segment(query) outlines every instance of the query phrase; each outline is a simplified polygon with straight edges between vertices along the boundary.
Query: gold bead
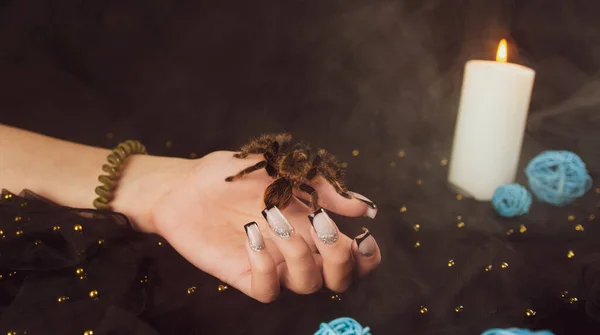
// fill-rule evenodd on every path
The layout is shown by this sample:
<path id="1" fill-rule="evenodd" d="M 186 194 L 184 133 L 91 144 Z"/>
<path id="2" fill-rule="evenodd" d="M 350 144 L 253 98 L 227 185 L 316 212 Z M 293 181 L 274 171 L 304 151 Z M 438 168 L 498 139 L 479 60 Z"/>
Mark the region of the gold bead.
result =
<path id="1" fill-rule="evenodd" d="M 457 225 L 458 228 L 463 228 L 465 225 L 465 223 L 461 221 L 462 222 L 458 222 Z"/>
<path id="2" fill-rule="evenodd" d="M 17 333 L 12 331 L 10 331 L 6 334 L 9 335 L 17 335 Z"/>
<path id="3" fill-rule="evenodd" d="M 491 271 L 493 267 L 492 265 L 489 265 L 485 267 L 485 271 L 487 272 Z"/>
<path id="4" fill-rule="evenodd" d="M 163 246 L 163 242 L 161 241 L 159 241 L 158 244 L 158 246 Z"/>
<path id="5" fill-rule="evenodd" d="M 416 243 L 415 241 L 414 248 L 417 248 L 421 246 L 419 245 L 421 245 L 419 241 L 417 241 Z"/>
<path id="6" fill-rule="evenodd" d="M 574 304 L 578 302 L 578 298 L 574 297 L 572 297 L 569 299 L 569 303 L 572 304 Z"/>
<path id="7" fill-rule="evenodd" d="M 457 306 L 456 306 L 454 310 L 457 313 L 461 313 L 464 309 L 465 308 L 461 305 Z"/>
<path id="8" fill-rule="evenodd" d="M 441 166 L 446 166 L 448 164 L 448 160 L 444 158 L 444 159 L 441 160 L 440 163 Z"/>
<path id="9" fill-rule="evenodd" d="M 569 215 L 568 217 L 568 221 L 574 221 L 575 220 L 575 216 L 573 215 Z"/>
<path id="10" fill-rule="evenodd" d="M 191 294 L 195 292 L 196 291 L 196 287 L 194 286 L 190 287 L 187 290 L 187 294 Z"/>
<path id="11" fill-rule="evenodd" d="M 348 167 L 348 163 L 346 162 L 342 162 L 341 165 L 343 169 L 344 167 L 344 169 Z"/>
<path id="12" fill-rule="evenodd" d="M 535 316 L 536 314 L 536 312 L 534 310 L 530 309 L 526 309 L 525 311 L 525 315 L 528 316 Z"/>
<path id="13" fill-rule="evenodd" d="M 595 220 L 596 216 L 593 214 L 591 214 L 590 216 L 589 214 L 588 221 L 592 221 Z"/>
<path id="14" fill-rule="evenodd" d="M 519 230 L 520 233 L 525 233 L 527 230 L 526 226 L 522 224 L 521 223 Z"/>
<path id="15" fill-rule="evenodd" d="M 0 237 L 4 238 L 4 233 L 1 229 L 0 232 Z"/>
<path id="16" fill-rule="evenodd" d="M 448 262 L 448 267 L 453 267 L 455 265 L 455 261 L 452 259 L 451 258 Z"/>
<path id="17" fill-rule="evenodd" d="M 398 157 L 400 158 L 404 158 L 405 156 L 405 152 L 404 150 L 400 150 L 398 153 Z M 598 193 L 600 193 L 599 191 Z"/>
<path id="18" fill-rule="evenodd" d="M 20 222 L 22 221 L 22 217 L 20 216 L 16 216 L 14 219 L 15 222 Z"/>
<path id="19" fill-rule="evenodd" d="M 69 298 L 68 296 L 61 296 L 57 298 L 57 302 L 64 302 L 70 299 Z"/>
<path id="20" fill-rule="evenodd" d="M 94 334 L 92 330 L 86 330 L 84 333 L 84 335 L 92 335 Z"/>
<path id="21" fill-rule="evenodd" d="M 106 138 L 108 139 L 112 139 L 113 137 L 113 133 L 110 132 L 106 134 Z"/>
<path id="22" fill-rule="evenodd" d="M 3 197 L 7 200 L 10 200 L 12 198 L 12 194 L 7 194 Z"/>
<path id="23" fill-rule="evenodd" d="M 391 168 L 396 167 L 396 162 L 392 161 L 390 163 L 390 167 L 393 167 Z"/>
<path id="24" fill-rule="evenodd" d="M 418 232 L 420 228 L 420 224 L 415 224 L 414 226 L 414 230 Z"/>
<path id="25" fill-rule="evenodd" d="M 228 286 L 225 284 L 220 284 L 217 289 L 220 292 L 224 291 L 228 289 Z"/>
<path id="26" fill-rule="evenodd" d="M 193 159 L 197 158 L 197 154 L 195 152 L 191 152 L 189 155 L 190 158 Z"/>
<path id="27" fill-rule="evenodd" d="M 36 246 L 41 244 L 42 243 L 41 240 L 35 240 L 34 242 L 34 246 L 35 244 Z"/>
<path id="28" fill-rule="evenodd" d="M 356 156 L 355 157 L 359 155 L 359 150 L 356 149 L 352 151 L 352 156 Z"/>
<path id="29" fill-rule="evenodd" d="M 459 201 L 463 199 L 463 195 L 459 194 L 456 195 L 456 200 L 460 200 Z"/>
<path id="30" fill-rule="evenodd" d="M 509 267 L 508 263 L 504 262 L 501 263 L 501 268 L 504 269 L 508 268 Z"/>
<path id="31" fill-rule="evenodd" d="M 143 276 L 145 277 L 141 279 L 140 282 L 140 283 L 144 284 L 148 282 L 148 276 Z"/>
<path id="32" fill-rule="evenodd" d="M 98 242 L 99 245 L 102 245 L 104 243 L 104 239 L 99 239 Z"/>
<path id="33" fill-rule="evenodd" d="M 421 314 L 425 314 L 429 311 L 428 310 L 425 306 L 421 306 L 420 308 L 420 312 Z"/>
<path id="34" fill-rule="evenodd" d="M 84 273 L 84 269 L 83 268 L 80 268 L 76 269 L 76 274 L 79 275 L 83 274 Z"/>
<path id="35" fill-rule="evenodd" d="M 53 231 L 57 231 L 61 229 L 60 226 L 56 225 L 54 226 L 53 227 Z"/>
<path id="36" fill-rule="evenodd" d="M 166 149 L 167 148 L 171 148 L 173 144 L 172 141 L 168 140 L 167 140 L 165 144 Z"/>
<path id="37" fill-rule="evenodd" d="M 93 299 L 97 299 L 99 294 L 97 290 L 93 290 L 89 292 L 89 297 Z"/>
<path id="38" fill-rule="evenodd" d="M 567 254 L 567 256 L 569 259 L 574 257 L 575 255 L 574 251 L 573 250 L 569 250 Z"/>
<path id="39" fill-rule="evenodd" d="M 584 228 L 582 224 L 578 224 L 575 226 L 575 230 L 578 231 L 584 231 Z"/>
<path id="40" fill-rule="evenodd" d="M 75 230 L 73 231 L 80 232 L 84 229 L 83 228 L 80 224 L 76 224 L 73 229 Z"/>
<path id="41" fill-rule="evenodd" d="M 423 181 L 421 179 L 417 179 L 416 184 L 418 185 L 422 185 Z"/>
<path id="42" fill-rule="evenodd" d="M 342 300 L 340 296 L 341 295 L 335 294 L 331 296 L 332 301 L 333 300 L 337 300 L 340 301 Z"/>
<path id="43" fill-rule="evenodd" d="M 406 212 L 407 211 L 407 207 L 406 206 L 402 206 L 400 209 L 400 212 Z"/>
<path id="44" fill-rule="evenodd" d="M 514 231 L 513 229 L 509 229 L 506 233 L 507 236 L 513 235 L 511 234 L 515 232 Z"/>
<path id="45" fill-rule="evenodd" d="M 18 230 L 17 232 L 16 230 L 16 235 L 19 236 L 23 234 L 23 231 L 22 230 Z"/>

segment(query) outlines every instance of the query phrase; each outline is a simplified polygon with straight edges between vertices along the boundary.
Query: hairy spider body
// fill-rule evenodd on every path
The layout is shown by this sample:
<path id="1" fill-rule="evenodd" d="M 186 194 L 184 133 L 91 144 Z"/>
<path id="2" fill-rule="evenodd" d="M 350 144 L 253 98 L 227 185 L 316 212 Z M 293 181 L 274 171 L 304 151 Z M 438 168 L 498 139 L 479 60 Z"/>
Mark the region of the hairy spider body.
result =
<path id="1" fill-rule="evenodd" d="M 281 209 L 287 207 L 293 198 L 293 189 L 299 190 L 311 196 L 310 205 L 314 210 L 318 209 L 318 192 L 308 184 L 320 175 L 333 186 L 337 193 L 347 198 L 352 198 L 343 182 L 344 171 L 335 157 L 321 148 L 315 154 L 306 143 L 291 144 L 292 138 L 290 134 L 266 134 L 253 139 L 247 144 L 242 147 L 239 153 L 234 154 L 234 157 L 242 159 L 251 154 L 262 154 L 265 160 L 244 169 L 235 175 L 226 178 L 226 182 L 231 182 L 253 172 L 264 168 L 269 176 L 276 180 L 268 186 L 264 195 L 264 202 L 267 207 L 275 205 Z"/>

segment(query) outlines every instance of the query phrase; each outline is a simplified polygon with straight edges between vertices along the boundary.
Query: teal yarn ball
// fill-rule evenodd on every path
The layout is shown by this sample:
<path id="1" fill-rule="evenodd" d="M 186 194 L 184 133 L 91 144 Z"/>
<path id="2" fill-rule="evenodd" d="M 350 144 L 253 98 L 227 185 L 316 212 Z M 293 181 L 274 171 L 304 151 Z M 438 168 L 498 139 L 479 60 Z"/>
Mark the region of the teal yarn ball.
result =
<path id="1" fill-rule="evenodd" d="M 482 335 L 554 335 L 554 333 L 550 331 L 546 330 L 537 331 L 533 331 L 526 329 L 515 328 L 501 329 L 497 328 L 495 329 L 490 329 L 481 334 Z"/>
<path id="2" fill-rule="evenodd" d="M 567 151 L 546 151 L 541 153 L 530 161 L 526 168 L 525 172 L 528 179 L 529 185 L 536 198 L 544 202 L 557 206 L 563 206 L 570 203 L 587 192 L 592 186 L 592 179 L 588 173 L 584 163 L 579 156 L 574 153 Z"/>
<path id="3" fill-rule="evenodd" d="M 526 188 L 518 184 L 507 184 L 497 188 L 492 199 L 492 204 L 498 214 L 504 217 L 513 217 L 523 215 L 528 213 L 532 202 L 532 196 Z"/>
<path id="4" fill-rule="evenodd" d="M 362 327 L 358 322 L 351 318 L 347 317 L 342 317 L 332 321 L 328 323 L 321 323 L 320 328 L 314 335 L 371 335 L 369 327 Z"/>

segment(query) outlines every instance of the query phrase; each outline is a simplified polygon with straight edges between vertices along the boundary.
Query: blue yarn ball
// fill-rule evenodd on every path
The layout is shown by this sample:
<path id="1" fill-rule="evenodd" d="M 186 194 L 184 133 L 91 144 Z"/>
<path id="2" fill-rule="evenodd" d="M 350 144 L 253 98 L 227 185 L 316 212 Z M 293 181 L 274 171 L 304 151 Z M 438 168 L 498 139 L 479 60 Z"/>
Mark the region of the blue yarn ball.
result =
<path id="1" fill-rule="evenodd" d="M 579 156 L 574 153 L 567 151 L 546 151 L 541 153 L 530 161 L 525 171 L 532 191 L 539 200 L 558 206 L 563 206 L 570 203 L 587 192 L 592 187 L 592 180 L 586 169 L 585 165 Z"/>
<path id="2" fill-rule="evenodd" d="M 532 202 L 532 196 L 526 188 L 518 184 L 507 184 L 497 188 L 492 199 L 492 204 L 498 214 L 504 217 L 513 217 L 526 214 L 528 213 Z"/>
<path id="3" fill-rule="evenodd" d="M 481 334 L 482 335 L 554 335 L 554 333 L 550 331 L 545 330 L 539 331 L 533 331 L 526 329 L 513 328 L 505 329 L 501 329 L 498 328 L 494 329 L 490 329 Z"/>
<path id="4" fill-rule="evenodd" d="M 328 323 L 321 323 L 320 328 L 314 335 L 371 335 L 369 327 L 362 327 L 358 322 L 351 318 L 347 317 L 342 317 L 332 321 Z"/>

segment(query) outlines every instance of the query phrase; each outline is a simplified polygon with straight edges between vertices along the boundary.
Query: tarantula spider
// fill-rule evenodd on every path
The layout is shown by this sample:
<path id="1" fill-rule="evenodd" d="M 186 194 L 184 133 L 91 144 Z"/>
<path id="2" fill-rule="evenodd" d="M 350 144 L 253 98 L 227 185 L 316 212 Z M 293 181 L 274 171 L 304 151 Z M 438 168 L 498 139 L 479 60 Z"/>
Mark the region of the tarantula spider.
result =
<path id="1" fill-rule="evenodd" d="M 267 207 L 274 205 L 282 209 L 286 208 L 290 203 L 293 197 L 293 189 L 297 189 L 310 195 L 310 204 L 313 210 L 317 210 L 319 197 L 317 191 L 308 183 L 320 175 L 335 188 L 337 193 L 347 198 L 353 198 L 343 183 L 344 171 L 336 158 L 321 148 L 316 154 L 311 151 L 308 145 L 302 143 L 291 145 L 292 135 L 284 133 L 282 134 L 266 134 L 252 140 L 241 148 L 241 152 L 234 154 L 236 158 L 245 158 L 250 154 L 263 154 L 265 159 L 252 166 L 247 167 L 235 175 L 226 178 L 227 183 L 233 181 L 253 172 L 264 168 L 268 174 L 276 180 L 267 187 L 264 196 L 264 202 Z"/>

